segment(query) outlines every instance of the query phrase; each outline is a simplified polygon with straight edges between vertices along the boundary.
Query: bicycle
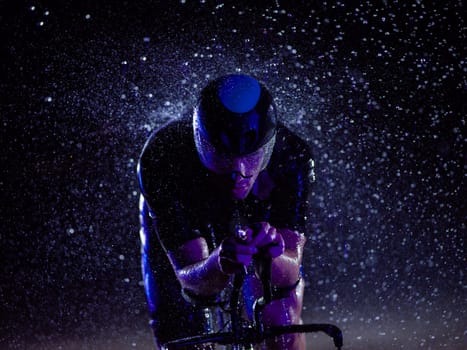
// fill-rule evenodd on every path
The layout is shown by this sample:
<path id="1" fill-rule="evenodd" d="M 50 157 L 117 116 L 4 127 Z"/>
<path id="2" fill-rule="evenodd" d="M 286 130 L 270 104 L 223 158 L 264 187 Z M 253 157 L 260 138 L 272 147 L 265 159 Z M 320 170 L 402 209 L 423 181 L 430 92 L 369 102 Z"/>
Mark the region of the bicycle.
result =
<path id="1" fill-rule="evenodd" d="M 241 304 L 239 300 L 240 291 L 246 275 L 246 271 L 235 274 L 233 285 L 233 290 L 229 301 L 230 305 L 229 311 L 231 315 L 231 331 L 213 333 L 198 335 L 170 341 L 163 345 L 163 349 L 172 349 L 180 348 L 185 346 L 212 343 L 216 343 L 222 345 L 232 345 L 232 350 L 246 350 L 253 349 L 255 344 L 258 344 L 267 339 L 286 334 L 297 333 L 303 333 L 322 332 L 333 338 L 334 344 L 338 350 L 342 349 L 343 343 L 343 338 L 341 330 L 337 326 L 330 324 L 306 324 L 264 327 L 260 317 L 261 312 L 264 308 L 272 299 L 271 276 L 271 259 L 264 259 L 263 266 L 260 278 L 263 288 L 263 296 L 257 299 L 254 304 L 253 309 L 254 318 L 250 321 L 245 319 L 240 316 L 240 308 Z"/>

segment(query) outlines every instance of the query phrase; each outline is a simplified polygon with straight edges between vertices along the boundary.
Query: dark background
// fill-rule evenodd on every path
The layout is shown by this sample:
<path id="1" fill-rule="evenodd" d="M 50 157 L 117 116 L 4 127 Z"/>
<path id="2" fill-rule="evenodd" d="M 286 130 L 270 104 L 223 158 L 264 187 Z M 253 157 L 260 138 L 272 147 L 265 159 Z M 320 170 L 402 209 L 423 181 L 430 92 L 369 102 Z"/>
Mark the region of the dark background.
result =
<path id="1" fill-rule="evenodd" d="M 135 169 L 140 150 L 152 130 L 190 110 L 201 87 L 214 76 L 239 71 L 254 74 L 266 83 L 276 98 L 282 120 L 311 144 L 315 155 L 317 179 L 313 194 L 304 270 L 307 283 L 304 316 L 306 322 L 333 322 L 343 329 L 347 349 L 466 349 L 465 239 L 464 134 L 466 107 L 465 9 L 461 1 L 368 1 L 354 4 L 342 1 L 270 1 L 255 5 L 248 1 L 66 1 L 0 2 L 1 46 L 1 173 L 0 349 L 115 349 L 150 348 L 152 344 L 139 266 L 138 193 Z M 332 349 L 332 342 L 323 336 L 309 336 L 309 343 L 317 349 Z"/>

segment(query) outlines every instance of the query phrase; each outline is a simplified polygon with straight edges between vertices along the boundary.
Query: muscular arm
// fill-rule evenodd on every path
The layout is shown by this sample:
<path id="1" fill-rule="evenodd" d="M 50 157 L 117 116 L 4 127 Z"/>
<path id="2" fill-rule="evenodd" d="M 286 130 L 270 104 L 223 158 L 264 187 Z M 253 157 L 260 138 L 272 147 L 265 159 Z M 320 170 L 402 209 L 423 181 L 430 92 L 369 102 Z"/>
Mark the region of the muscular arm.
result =
<path id="1" fill-rule="evenodd" d="M 304 235 L 289 229 L 277 229 L 277 232 L 281 234 L 284 240 L 285 246 L 284 253 L 276 258 L 272 260 L 272 284 L 278 287 L 286 288 L 296 283 L 298 278 L 303 254 L 303 249 L 306 239 Z M 263 321 L 265 325 L 274 326 L 280 326 L 290 324 L 302 324 L 301 314 L 303 303 L 304 282 L 301 280 L 294 290 L 289 294 L 268 304 L 263 312 Z M 302 350 L 306 349 L 306 342 L 304 334 L 289 334 L 266 340 L 266 348 L 272 350 Z"/>
<path id="2" fill-rule="evenodd" d="M 217 293 L 226 287 L 229 280 L 229 275 L 222 272 L 219 263 L 219 248 L 217 248 L 210 253 L 206 242 L 204 238 L 197 238 L 187 242 L 174 251 L 169 251 L 168 255 L 182 288 L 187 289 L 200 296 L 209 296 Z"/>
<path id="3" fill-rule="evenodd" d="M 295 231 L 288 229 L 276 229 L 282 235 L 285 245 L 284 253 L 276 258 L 272 260 L 272 270 L 271 281 L 273 285 L 280 287 L 287 287 L 292 285 L 297 282 L 300 272 L 300 267 L 302 262 L 304 245 L 306 241 L 305 236 L 297 231 Z"/>

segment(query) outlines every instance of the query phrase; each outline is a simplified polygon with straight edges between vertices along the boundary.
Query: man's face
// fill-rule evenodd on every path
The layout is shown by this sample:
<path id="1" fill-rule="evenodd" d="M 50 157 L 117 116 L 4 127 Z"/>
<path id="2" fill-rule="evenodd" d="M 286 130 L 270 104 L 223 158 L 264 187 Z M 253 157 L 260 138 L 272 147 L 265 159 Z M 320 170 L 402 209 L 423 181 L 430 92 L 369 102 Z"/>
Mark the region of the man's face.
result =
<path id="1" fill-rule="evenodd" d="M 251 190 L 262 168 L 265 152 L 264 148 L 261 148 L 253 153 L 247 155 L 235 157 L 224 154 L 220 154 L 213 149 L 204 148 L 202 161 L 205 166 L 214 173 L 220 175 L 223 179 L 222 184 L 227 187 L 226 190 L 228 190 L 233 199 L 240 200 L 245 199 Z"/>
<path id="2" fill-rule="evenodd" d="M 260 172 L 264 156 L 264 152 L 260 149 L 261 152 L 256 152 L 250 155 L 233 159 L 232 166 L 230 174 L 231 178 L 231 189 L 230 187 L 231 194 L 234 199 L 241 200 L 247 197 L 253 186 Z"/>
<path id="3" fill-rule="evenodd" d="M 194 124 L 194 138 L 198 154 L 203 165 L 212 172 L 218 175 L 216 183 L 220 186 L 221 191 L 227 191 L 233 199 L 238 200 L 245 199 L 252 189 L 259 175 L 269 161 L 275 144 L 275 135 L 261 147 L 252 153 L 240 156 L 236 156 L 222 152 L 217 149 L 199 133 L 199 129 Z"/>

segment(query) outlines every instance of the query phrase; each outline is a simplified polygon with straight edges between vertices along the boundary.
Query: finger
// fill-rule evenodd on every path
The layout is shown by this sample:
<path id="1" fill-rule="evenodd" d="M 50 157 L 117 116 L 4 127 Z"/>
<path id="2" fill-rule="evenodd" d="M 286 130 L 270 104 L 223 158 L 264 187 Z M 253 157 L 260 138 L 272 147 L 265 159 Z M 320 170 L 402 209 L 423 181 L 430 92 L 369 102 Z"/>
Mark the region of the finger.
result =
<path id="1" fill-rule="evenodd" d="M 258 236 L 255 236 L 251 244 L 257 247 L 261 247 L 265 244 L 263 242 L 267 234 L 265 231 L 261 231 L 261 232 L 256 235 Z"/>
<path id="2" fill-rule="evenodd" d="M 269 250 L 269 255 L 273 258 L 277 257 L 283 254 L 285 250 L 285 242 L 281 234 L 276 231 L 275 235 L 276 235 L 275 241 L 271 246 Z"/>
<path id="3" fill-rule="evenodd" d="M 284 247 L 280 244 L 274 244 L 276 245 L 271 245 L 267 251 L 267 253 L 271 258 L 275 258 L 283 254 L 284 250 Z"/>
<path id="4" fill-rule="evenodd" d="M 258 244 L 264 239 L 267 234 L 268 231 L 270 227 L 271 226 L 267 223 L 263 222 L 260 223 L 256 224 L 257 228 L 255 234 L 256 232 L 256 236 L 253 239 L 252 244 L 258 246 L 263 246 Z"/>
<path id="5" fill-rule="evenodd" d="M 236 240 L 238 243 L 245 244 L 249 245 L 252 241 L 253 239 L 253 231 L 251 228 L 247 227 L 244 227 L 236 231 Z"/>
<path id="6" fill-rule="evenodd" d="M 250 264 L 252 260 L 252 255 L 248 254 L 238 254 L 236 260 L 238 261 L 236 262 L 246 266 Z"/>
<path id="7" fill-rule="evenodd" d="M 238 244 L 233 243 L 228 245 L 223 246 L 223 247 L 222 251 L 230 255 L 235 254 L 242 254 L 251 255 L 256 254 L 258 250 L 255 246 L 252 245 Z"/>
<path id="8" fill-rule="evenodd" d="M 264 231 L 264 233 L 261 239 L 258 239 L 258 241 L 255 245 L 260 248 L 272 244 L 277 238 L 277 230 L 273 227 L 269 225 L 264 227 L 268 229 Z"/>
<path id="9" fill-rule="evenodd" d="M 255 246 L 251 245 L 237 244 L 235 247 L 235 251 L 237 254 L 241 254 L 252 255 L 257 253 L 258 251 L 258 250 Z"/>
<path id="10" fill-rule="evenodd" d="M 275 227 L 270 226 L 268 231 L 268 235 L 269 239 L 271 242 L 275 242 L 277 239 L 277 231 Z"/>
<path id="11" fill-rule="evenodd" d="M 247 244 L 251 245 L 253 239 L 254 233 L 253 229 L 248 227 L 246 227 L 247 237 Z"/>

